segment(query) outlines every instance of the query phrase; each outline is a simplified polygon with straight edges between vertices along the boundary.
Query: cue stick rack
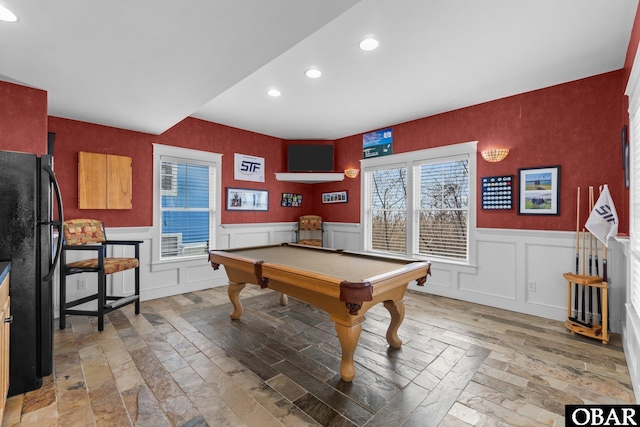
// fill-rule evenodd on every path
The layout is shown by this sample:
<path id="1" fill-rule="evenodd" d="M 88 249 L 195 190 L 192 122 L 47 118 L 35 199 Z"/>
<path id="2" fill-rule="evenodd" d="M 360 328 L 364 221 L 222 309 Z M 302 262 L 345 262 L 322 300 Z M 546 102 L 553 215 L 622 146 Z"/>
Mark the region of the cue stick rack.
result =
<path id="1" fill-rule="evenodd" d="M 604 344 L 608 343 L 610 336 L 608 321 L 608 284 L 606 280 L 607 274 L 607 249 L 605 244 L 600 245 L 599 240 L 584 228 L 580 229 L 580 187 L 578 187 L 577 198 L 576 243 L 575 247 L 576 251 L 575 272 L 564 273 L 563 277 L 567 280 L 567 319 L 564 324 L 571 332 L 599 340 Z M 587 212 L 587 217 L 591 212 L 595 204 L 594 200 L 593 187 L 589 187 L 589 208 Z M 600 266 L 599 259 L 602 263 L 602 276 L 600 276 Z M 603 257 L 599 258 L 600 251 L 599 246 Z"/>

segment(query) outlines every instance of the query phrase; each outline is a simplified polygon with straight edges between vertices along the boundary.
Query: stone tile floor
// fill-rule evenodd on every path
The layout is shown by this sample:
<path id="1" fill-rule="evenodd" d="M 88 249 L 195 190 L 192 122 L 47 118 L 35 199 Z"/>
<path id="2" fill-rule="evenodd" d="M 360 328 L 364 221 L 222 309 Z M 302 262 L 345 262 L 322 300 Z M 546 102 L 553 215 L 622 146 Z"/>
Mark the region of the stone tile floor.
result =
<path id="1" fill-rule="evenodd" d="M 388 347 L 385 336 L 390 314 L 380 305 L 369 310 L 356 353 L 356 376 L 353 383 L 343 383 L 338 375 L 340 351 L 334 325 L 323 312 L 290 297 L 288 306 L 279 306 L 279 294 L 248 286 L 241 295 L 245 311 L 241 320 L 232 321 L 225 287 L 142 302 L 142 314 L 135 316 L 132 305 L 110 314 L 100 334 L 94 318 L 70 316 L 66 330 L 55 330 L 55 373 L 45 379 L 43 388 L 8 399 L 2 426 L 291 426 L 509 426 L 564 426 L 564 405 L 586 403 L 636 403 L 619 337 L 615 334 L 608 345 L 569 333 L 563 323 L 470 303 L 412 292 L 405 297 L 406 315 L 399 332 L 404 344 L 398 351 Z"/>

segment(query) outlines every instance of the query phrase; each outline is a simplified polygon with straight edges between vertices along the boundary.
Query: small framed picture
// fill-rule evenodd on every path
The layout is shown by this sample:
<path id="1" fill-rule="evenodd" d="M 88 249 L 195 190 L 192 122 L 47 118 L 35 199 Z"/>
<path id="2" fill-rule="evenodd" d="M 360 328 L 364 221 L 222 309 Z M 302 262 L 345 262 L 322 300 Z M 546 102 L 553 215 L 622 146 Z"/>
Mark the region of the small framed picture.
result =
<path id="1" fill-rule="evenodd" d="M 230 211 L 268 211 L 269 201 L 268 190 L 259 190 L 251 189 L 233 188 L 227 187 L 226 196 L 226 209 Z"/>
<path id="2" fill-rule="evenodd" d="M 347 196 L 347 191 L 340 191 L 338 192 L 322 193 L 322 203 L 345 203 L 348 201 Z"/>
<path id="3" fill-rule="evenodd" d="M 286 193 L 282 193 L 282 197 L 281 204 L 282 207 L 300 207 L 302 204 L 302 195 L 300 194 Z"/>
<path id="4" fill-rule="evenodd" d="M 529 168 L 523 168 L 518 170 L 519 174 L 519 183 L 518 214 L 543 215 L 559 215 L 560 211 L 559 186 L 560 182 L 560 166 L 549 166 L 551 167 Z"/>

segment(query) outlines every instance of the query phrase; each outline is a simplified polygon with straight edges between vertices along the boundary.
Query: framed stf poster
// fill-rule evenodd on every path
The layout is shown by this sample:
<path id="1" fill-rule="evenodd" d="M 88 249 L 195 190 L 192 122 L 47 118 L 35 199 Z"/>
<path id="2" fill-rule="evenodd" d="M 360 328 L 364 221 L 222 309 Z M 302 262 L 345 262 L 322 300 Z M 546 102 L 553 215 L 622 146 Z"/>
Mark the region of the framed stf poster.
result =
<path id="1" fill-rule="evenodd" d="M 393 142 L 393 135 L 392 128 L 388 128 L 386 129 L 380 130 L 364 134 L 363 137 L 363 158 L 365 159 L 393 154 L 392 144 Z"/>
<path id="2" fill-rule="evenodd" d="M 234 153 L 234 180 L 250 181 L 257 182 L 265 182 L 265 162 L 264 158 L 242 154 Z"/>
<path id="3" fill-rule="evenodd" d="M 529 168 L 523 168 L 518 170 L 519 176 L 519 181 L 518 214 L 545 215 L 559 215 L 560 211 L 559 187 L 560 183 L 560 166 L 549 166 L 551 167 Z"/>
<path id="4" fill-rule="evenodd" d="M 259 190 L 251 189 L 233 188 L 227 187 L 226 198 L 226 209 L 230 211 L 267 211 L 269 204 L 268 190 Z"/>

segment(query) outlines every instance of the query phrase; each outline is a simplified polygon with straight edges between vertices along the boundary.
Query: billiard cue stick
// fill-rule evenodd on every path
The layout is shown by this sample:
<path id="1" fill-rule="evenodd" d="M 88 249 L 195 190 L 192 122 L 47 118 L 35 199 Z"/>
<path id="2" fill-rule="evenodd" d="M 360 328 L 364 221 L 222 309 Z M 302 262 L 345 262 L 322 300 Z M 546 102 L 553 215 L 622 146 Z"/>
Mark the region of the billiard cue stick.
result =
<path id="1" fill-rule="evenodd" d="M 589 276 L 593 275 L 592 265 L 593 255 L 593 248 L 594 244 L 593 240 L 594 238 L 593 234 L 589 231 Z M 593 290 L 591 286 L 589 286 L 587 291 L 588 293 L 588 305 L 589 319 L 589 323 L 592 323 L 593 318 L 592 309 L 592 298 Z M 589 186 L 589 213 L 593 210 L 595 204 L 594 197 L 593 186 Z"/>
<path id="2" fill-rule="evenodd" d="M 586 271 L 585 267 L 587 252 L 586 238 L 587 234 L 583 227 L 582 232 L 582 275 L 585 276 Z M 586 286 L 582 284 L 582 321 L 585 322 L 586 318 L 584 313 L 585 307 L 585 300 L 584 302 L 586 292 L 585 288 Z"/>
<path id="3" fill-rule="evenodd" d="M 576 234 L 576 258 L 575 273 L 579 275 L 579 257 L 580 259 L 579 250 L 579 236 L 580 230 L 579 226 L 580 220 L 580 187 L 578 187 L 577 196 L 577 203 Z M 575 318 L 579 317 L 578 316 L 578 301 L 579 297 L 578 292 L 578 285 L 579 284 L 575 283 L 574 300 Z"/>

